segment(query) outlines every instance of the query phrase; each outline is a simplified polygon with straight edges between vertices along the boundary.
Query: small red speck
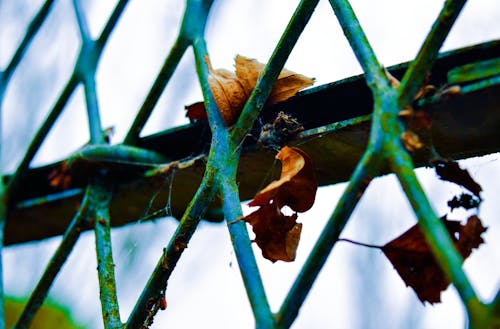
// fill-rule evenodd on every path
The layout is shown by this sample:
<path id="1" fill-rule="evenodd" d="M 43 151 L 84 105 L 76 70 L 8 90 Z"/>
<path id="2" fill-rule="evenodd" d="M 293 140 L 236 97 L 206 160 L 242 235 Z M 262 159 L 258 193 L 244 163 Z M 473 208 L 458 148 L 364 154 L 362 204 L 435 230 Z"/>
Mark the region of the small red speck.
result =
<path id="1" fill-rule="evenodd" d="M 159 301 L 160 305 L 160 308 L 161 310 L 165 310 L 167 307 L 167 302 L 165 297 L 163 296 L 162 296 Z"/>

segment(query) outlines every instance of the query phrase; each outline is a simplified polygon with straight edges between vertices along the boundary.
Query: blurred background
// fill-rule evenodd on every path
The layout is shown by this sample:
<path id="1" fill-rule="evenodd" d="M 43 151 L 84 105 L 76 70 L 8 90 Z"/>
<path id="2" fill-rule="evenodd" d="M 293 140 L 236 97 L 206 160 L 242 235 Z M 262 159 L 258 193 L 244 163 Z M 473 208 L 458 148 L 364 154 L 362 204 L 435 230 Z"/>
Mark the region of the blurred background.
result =
<path id="1" fill-rule="evenodd" d="M 448 288 L 442 295 L 443 302 L 434 306 L 422 305 L 412 290 L 407 288 L 381 251 L 340 242 L 336 245 L 292 328 L 463 328 L 466 322 L 462 305 L 454 288 Z M 106 47 L 97 74 L 98 99 L 104 127 L 113 126 L 116 130 L 111 142 L 120 143 L 124 137 L 178 33 L 184 7 L 184 1 L 164 0 L 130 1 Z M 198 229 L 172 275 L 166 294 L 168 309 L 158 313 L 152 328 L 254 328 L 254 321 L 225 225 L 202 223 Z M 29 48 L 6 91 L 2 106 L 2 165 L 5 172 L 12 172 L 20 161 L 31 139 L 49 111 L 72 72 L 80 44 L 78 29 L 70 0 L 59 0 Z M 215 0 L 207 27 L 207 43 L 213 66 L 231 69 L 236 53 L 267 62 L 298 2 L 289 0 Z M 445 1 L 351 0 L 352 5 L 380 61 L 387 66 L 413 59 Z M 177 224 L 171 217 L 126 226 L 112 230 L 116 274 L 122 321 L 127 318 Z M 288 69 L 316 78 L 316 86 L 362 73 L 328 2 L 321 0 L 286 65 Z M 484 235 L 486 243 L 465 262 L 465 269 L 481 298 L 488 302 L 499 287 L 500 271 L 500 230 L 494 219 L 499 214 L 500 176 L 499 154 L 461 161 L 484 190 L 479 216 L 489 228 Z M 395 178 L 391 175 L 373 181 L 341 236 L 362 242 L 383 245 L 413 225 L 416 220 Z M 82 235 L 50 292 L 49 301 L 66 310 L 80 328 L 102 328 L 96 268 L 93 231 Z M 277 311 L 344 188 L 344 183 L 319 189 L 315 207 L 299 217 L 303 230 L 296 261 L 292 263 L 272 263 L 262 258 L 259 248 L 254 249 L 272 308 Z M 5 289 L 7 295 L 18 301 L 26 299 L 36 284 L 60 240 L 56 238 L 6 247 L 3 254 Z M 185 117 L 184 106 L 203 99 L 196 77 L 192 52 L 188 49 L 142 134 L 146 135 L 189 122 Z M 32 165 L 37 166 L 63 159 L 89 140 L 83 91 L 81 87 L 75 92 Z M 497 0 L 477 0 L 468 2 L 442 49 L 448 50 L 500 38 L 500 5 Z M 42 4 L 42 0 L 0 0 L 0 67 L 5 68 L 22 37 L 29 22 Z M 417 173 L 439 216 L 449 211 L 446 202 L 461 189 L 438 180 L 433 171 L 419 168 Z M 98 35 L 115 5 L 115 1 L 88 0 L 82 2 L 93 37 Z M 463 219 L 466 215 L 456 210 L 450 218 Z"/>

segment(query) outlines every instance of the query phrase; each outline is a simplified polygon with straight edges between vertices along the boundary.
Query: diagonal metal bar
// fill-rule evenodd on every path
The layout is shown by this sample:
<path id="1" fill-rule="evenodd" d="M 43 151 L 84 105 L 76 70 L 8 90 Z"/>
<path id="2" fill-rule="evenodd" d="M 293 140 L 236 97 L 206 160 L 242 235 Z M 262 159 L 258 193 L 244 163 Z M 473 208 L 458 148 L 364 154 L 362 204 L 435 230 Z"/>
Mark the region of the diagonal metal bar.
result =
<path id="1" fill-rule="evenodd" d="M 169 54 L 165 60 L 162 67 L 155 80 L 135 118 L 123 142 L 124 144 L 133 145 L 137 143 L 139 135 L 157 103 L 163 91 L 167 85 L 175 70 L 179 62 L 189 45 L 184 38 L 178 38 L 175 43 Z"/>
<path id="2" fill-rule="evenodd" d="M 21 42 L 15 52 L 10 62 L 6 68 L 3 73 L 3 83 L 7 84 L 20 61 L 21 61 L 29 45 L 34 37 L 49 14 L 53 4 L 55 0 L 47 0 L 45 2 L 29 24 L 27 28 L 26 32 Z"/>
<path id="3" fill-rule="evenodd" d="M 129 1 L 130 0 L 119 0 L 112 13 L 96 42 L 97 47 L 99 52 L 103 49 L 107 42 L 113 30 L 125 9 Z"/>
<path id="4" fill-rule="evenodd" d="M 198 77 L 203 91 L 213 136 L 212 145 L 217 155 L 217 161 L 207 163 L 207 167 L 217 171 L 216 181 L 219 195 L 223 201 L 223 212 L 227 223 L 232 223 L 242 216 L 241 203 L 236 183 L 236 174 L 239 158 L 238 145 L 231 142 L 230 136 L 214 101 L 207 81 L 208 69 L 206 59 L 208 55 L 205 42 L 202 38 L 196 38 L 193 45 L 197 66 Z M 229 232 L 244 284 L 256 321 L 256 328 L 273 328 L 274 322 L 260 274 L 257 265 L 245 224 L 241 222 L 228 225 Z"/>
<path id="5" fill-rule="evenodd" d="M 48 133 L 67 103 L 80 81 L 79 73 L 75 69 L 46 119 L 33 138 L 22 160 L 8 184 L 7 189 L 10 198 L 14 194 L 20 182 L 26 173 L 33 158 L 43 142 Z M 102 33 L 99 40 L 106 41 L 117 22 L 126 5 L 127 1 L 120 1 L 115 8 Z M 103 43 L 96 51 L 94 54 L 94 61 L 97 63 L 99 57 L 103 49 Z M 82 58 L 82 50 L 79 57 Z"/>
<path id="6" fill-rule="evenodd" d="M 78 84 L 78 79 L 74 73 L 70 78 L 56 102 L 52 108 L 49 114 L 33 138 L 24 156 L 11 179 L 9 181 L 7 186 L 9 197 L 10 198 L 15 194 L 20 182 L 27 171 L 31 162 L 47 135 L 53 125 L 63 110 L 66 104 L 76 88 Z"/>
<path id="7" fill-rule="evenodd" d="M 262 109 L 274 83 L 282 70 L 291 52 L 302 32 L 307 24 L 319 1 L 320 0 L 302 0 L 297 7 L 292 17 L 267 64 L 259 78 L 256 85 L 242 111 L 237 123 L 231 130 L 231 138 L 237 145 L 245 138 Z"/>
<path id="8" fill-rule="evenodd" d="M 422 85 L 429 71 L 437 57 L 440 49 L 448 34 L 466 2 L 466 0 L 446 0 L 444 6 L 426 38 L 416 58 L 409 67 L 402 80 L 399 88 L 400 92 L 399 101 L 400 107 L 403 108 L 411 102 Z"/>
<path id="9" fill-rule="evenodd" d="M 353 174 L 334 211 L 312 250 L 298 276 L 294 282 L 279 311 L 276 315 L 277 328 L 289 328 L 297 316 L 300 308 L 308 294 L 312 286 L 325 263 L 333 247 L 337 241 L 343 229 L 347 223 L 353 211 L 374 176 L 376 176 L 380 169 L 380 162 L 375 154 L 369 148 L 358 164 Z"/>
<path id="10" fill-rule="evenodd" d="M 88 220 L 87 212 L 89 201 L 89 197 L 92 192 L 90 188 L 87 188 L 80 207 L 67 229 L 63 237 L 61 242 L 52 257 L 37 285 L 33 291 L 27 303 L 14 328 L 19 329 L 29 328 L 36 313 L 43 303 L 51 286 L 60 270 L 67 259 L 78 239 L 83 228 L 88 225 Z"/>
<path id="11" fill-rule="evenodd" d="M 150 325 L 144 322 L 150 317 L 150 312 L 152 308 L 164 295 L 167 285 L 168 280 L 180 257 L 197 227 L 208 204 L 211 200 L 214 194 L 215 190 L 213 182 L 215 173 L 211 170 L 207 170 L 198 190 L 190 203 L 175 232 L 169 243 L 165 249 L 141 294 L 125 325 L 126 329 L 134 329 Z"/>
<path id="12" fill-rule="evenodd" d="M 389 83 L 381 65 L 377 59 L 373 50 L 348 0 L 330 0 L 330 3 L 345 34 L 357 59 L 366 75 L 365 79 L 366 79 L 368 85 L 374 94 L 379 91 L 378 87 L 387 87 Z"/>
<path id="13" fill-rule="evenodd" d="M 183 55 L 189 46 L 195 43 L 195 39 L 203 38 L 204 32 L 209 11 L 214 0 L 187 0 L 185 9 L 181 25 L 180 31 L 174 44 L 164 62 L 160 71 L 146 97 L 124 140 L 125 144 L 133 145 L 137 143 L 139 135 L 147 121 L 159 99 L 163 91 L 167 85 Z"/>

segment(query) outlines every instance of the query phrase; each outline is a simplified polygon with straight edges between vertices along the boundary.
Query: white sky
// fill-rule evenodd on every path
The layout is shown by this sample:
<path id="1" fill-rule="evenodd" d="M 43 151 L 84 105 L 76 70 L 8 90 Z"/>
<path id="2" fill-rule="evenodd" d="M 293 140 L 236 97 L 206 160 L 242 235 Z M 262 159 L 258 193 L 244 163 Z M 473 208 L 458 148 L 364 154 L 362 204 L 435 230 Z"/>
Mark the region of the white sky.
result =
<path id="1" fill-rule="evenodd" d="M 447 290 L 440 305 L 423 307 L 411 290 L 406 288 L 390 264 L 380 252 L 340 243 L 334 250 L 292 328 L 368 328 L 363 316 L 376 328 L 399 328 L 407 311 L 412 309 L 416 328 L 463 328 L 462 307 L 453 288 Z M 99 102 L 104 126 L 115 126 L 114 142 L 119 142 L 124 136 L 178 32 L 183 6 L 183 1 L 135 1 L 130 2 L 102 57 L 97 77 Z M 203 224 L 194 237 L 171 278 L 167 292 L 168 308 L 157 315 L 153 328 L 252 328 L 254 324 L 225 226 Z M 70 1 L 57 1 L 50 18 L 28 52 L 26 59 L 14 76 L 3 103 L 5 137 L 38 126 L 51 106 L 71 72 L 78 49 L 78 36 Z M 266 62 L 298 2 L 287 0 L 227 0 L 214 3 L 207 31 L 208 47 L 214 67 L 231 68 L 236 53 Z M 352 4 L 381 62 L 386 66 L 413 59 L 444 1 L 359 1 Z M 322 0 L 287 63 L 287 68 L 316 78 L 318 85 L 360 73 L 360 69 L 342 33 L 327 1 Z M 169 219 L 117 229 L 112 233 L 122 320 L 126 319 L 170 235 L 177 224 Z M 342 235 L 353 239 L 382 245 L 412 225 L 415 220 L 393 176 L 374 181 Z M 499 161 L 496 155 L 466 161 L 461 165 L 470 166 L 473 175 L 483 187 L 485 197 L 480 216 L 490 228 L 485 236 L 487 243 L 466 262 L 465 268 L 480 296 L 488 300 L 499 285 L 500 269 L 490 265 L 500 260 L 494 241 L 500 241 L 500 231 L 492 224 L 499 209 L 493 200 L 499 193 Z M 51 297 L 62 299 L 73 306 L 76 319 L 92 328 L 101 328 L 92 234 L 86 233 L 81 239 L 51 292 Z M 320 189 L 314 209 L 299 217 L 304 226 L 296 262 L 272 264 L 255 251 L 273 310 L 278 308 L 345 186 L 340 184 Z M 202 99 L 193 65 L 193 55 L 188 50 L 147 125 L 144 133 L 148 134 L 185 122 L 183 106 Z M 7 248 L 4 254 L 6 292 L 17 295 L 28 293 L 38 279 L 60 238 L 54 238 L 43 242 Z M 500 6 L 497 0 L 475 0 L 468 3 L 442 49 L 447 50 L 500 37 Z M 88 140 L 83 94 L 79 89 L 35 161 L 40 164 L 63 158 Z M 0 3 L 0 65 L 5 66 L 31 14 L 38 8 L 40 1 L 23 1 L 31 10 L 18 17 L 9 11 L 12 2 Z M 424 170 L 417 171 L 438 213 L 446 211 L 446 201 L 459 190 L 449 184 L 438 182 L 434 175 Z M 97 35 L 115 5 L 114 1 L 87 1 L 85 5 L 92 33 Z M 3 146 L 10 160 L 6 168 L 12 168 L 29 142 L 17 141 Z M 361 304 L 356 286 L 374 299 Z M 31 101 L 26 99 L 26 85 L 29 89 Z"/>

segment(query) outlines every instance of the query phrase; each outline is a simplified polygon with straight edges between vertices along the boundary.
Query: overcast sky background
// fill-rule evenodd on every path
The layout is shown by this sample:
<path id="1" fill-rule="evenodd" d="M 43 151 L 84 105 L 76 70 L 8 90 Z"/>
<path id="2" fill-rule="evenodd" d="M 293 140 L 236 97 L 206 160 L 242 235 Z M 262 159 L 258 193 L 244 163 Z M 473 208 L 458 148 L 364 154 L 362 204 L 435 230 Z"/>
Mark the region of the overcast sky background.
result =
<path id="1" fill-rule="evenodd" d="M 292 328 L 462 328 L 464 324 L 463 310 L 454 288 L 449 288 L 442 296 L 443 304 L 423 307 L 411 289 L 407 288 L 380 251 L 340 243 L 335 247 Z M 184 7 L 184 1 L 131 0 L 105 49 L 97 76 L 98 98 L 104 126 L 115 126 L 114 143 L 122 140 L 177 34 Z M 170 280 L 167 292 L 168 308 L 157 315 L 153 328 L 254 328 L 254 323 L 225 225 L 202 224 L 190 243 Z M 3 104 L 3 165 L 10 172 L 20 160 L 31 138 L 53 104 L 71 73 L 79 45 L 78 32 L 70 0 L 59 0 L 56 4 L 10 83 Z M 290 0 L 215 0 L 207 28 L 208 47 L 214 67 L 232 68 L 234 56 L 240 54 L 266 62 L 298 3 Z M 444 1 L 357 0 L 351 2 L 379 59 L 386 66 L 410 60 L 414 57 Z M 286 64 L 287 68 L 316 78 L 316 85 L 332 82 L 361 72 L 328 2 L 322 0 Z M 126 319 L 176 225 L 173 218 L 115 229 L 112 234 L 122 321 Z M 500 194 L 498 153 L 489 156 L 461 162 L 484 188 L 484 199 L 479 216 L 489 228 L 485 236 L 487 242 L 466 261 L 465 269 L 478 293 L 485 300 L 490 300 L 499 285 L 500 267 L 491 266 L 500 262 L 500 232 L 494 220 L 500 210 L 496 198 Z M 342 235 L 355 240 L 382 245 L 400 234 L 416 222 L 395 178 L 389 176 L 373 181 Z M 82 234 L 76 247 L 51 291 L 50 298 L 71 306 L 75 319 L 91 328 L 101 328 L 93 232 Z M 314 208 L 298 217 L 304 225 L 296 262 L 271 264 L 261 257 L 260 249 L 255 251 L 273 310 L 277 310 L 301 267 L 345 186 L 339 184 L 320 189 Z M 147 135 L 186 122 L 183 106 L 202 99 L 195 72 L 192 52 L 188 50 L 143 132 Z M 5 248 L 4 256 L 6 293 L 23 297 L 32 290 L 61 238 Z M 35 160 L 38 165 L 64 158 L 89 139 L 83 93 L 79 87 Z M 447 50 L 500 38 L 500 5 L 497 0 L 470 0 L 442 49 Z M 0 4 L 0 65 L 3 69 L 10 59 L 31 17 L 41 5 L 41 0 L 2 0 Z M 419 169 L 418 174 L 438 214 L 448 211 L 446 201 L 461 190 L 451 184 L 440 182 L 429 170 Z M 92 34 L 97 36 L 115 5 L 115 1 L 93 1 L 83 1 Z M 456 218 L 464 218 L 465 214 L 456 212 Z"/>

